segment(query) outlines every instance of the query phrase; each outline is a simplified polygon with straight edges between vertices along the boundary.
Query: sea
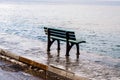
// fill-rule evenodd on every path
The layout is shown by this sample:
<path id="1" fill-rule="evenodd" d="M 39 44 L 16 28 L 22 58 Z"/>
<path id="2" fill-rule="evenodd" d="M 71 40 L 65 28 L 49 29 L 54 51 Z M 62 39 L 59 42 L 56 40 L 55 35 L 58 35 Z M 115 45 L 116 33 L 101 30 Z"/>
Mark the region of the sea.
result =
<path id="1" fill-rule="evenodd" d="M 0 33 L 7 33 L 13 35 L 17 35 L 19 36 L 28 38 L 42 41 L 43 42 L 47 42 L 47 37 L 44 33 L 44 32 L 43 28 L 46 27 L 61 28 L 59 29 L 71 30 L 75 31 L 76 37 L 78 39 L 84 40 L 87 42 L 84 44 L 80 44 L 80 49 L 89 53 L 96 54 L 113 57 L 114 58 L 120 58 L 120 5 L 92 5 L 72 4 L 1 4 L 0 2 Z M 65 44 L 64 42 L 63 45 Z"/>

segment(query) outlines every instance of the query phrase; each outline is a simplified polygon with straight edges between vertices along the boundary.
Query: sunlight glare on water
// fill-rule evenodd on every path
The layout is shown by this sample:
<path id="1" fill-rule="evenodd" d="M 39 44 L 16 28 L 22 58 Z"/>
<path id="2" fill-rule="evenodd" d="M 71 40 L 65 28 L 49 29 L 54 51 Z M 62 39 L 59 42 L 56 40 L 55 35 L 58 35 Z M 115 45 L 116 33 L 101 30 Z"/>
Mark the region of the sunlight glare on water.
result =
<path id="1" fill-rule="evenodd" d="M 20 5 L 16 4 L 4 4 L 0 5 L 0 32 L 5 32 L 11 34 L 13 34 L 29 38 L 36 39 L 44 41 L 46 41 L 46 37 L 43 31 L 43 28 L 44 26 L 61 28 L 70 30 L 74 30 L 76 33 L 77 38 L 81 38 L 85 39 L 87 43 L 85 44 L 81 44 L 81 49 L 89 52 L 102 54 L 105 55 L 111 56 L 117 58 L 119 58 L 120 56 L 120 31 L 120 6 L 115 6 L 95 5 L 70 5 L 58 4 L 60 5 L 52 4 L 37 4 L 28 5 L 24 4 Z"/>

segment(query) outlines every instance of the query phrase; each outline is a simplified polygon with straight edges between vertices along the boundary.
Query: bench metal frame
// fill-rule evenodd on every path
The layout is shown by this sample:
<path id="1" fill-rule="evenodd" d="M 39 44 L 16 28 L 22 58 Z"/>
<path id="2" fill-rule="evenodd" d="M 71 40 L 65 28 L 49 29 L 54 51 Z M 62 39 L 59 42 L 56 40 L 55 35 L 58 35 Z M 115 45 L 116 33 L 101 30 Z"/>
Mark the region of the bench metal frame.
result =
<path id="1" fill-rule="evenodd" d="M 85 41 L 76 40 L 75 35 L 76 34 L 72 31 L 62 30 L 63 29 L 50 28 L 44 27 L 45 34 L 46 34 L 48 38 L 47 45 L 47 50 L 49 53 L 51 45 L 52 45 L 56 40 L 58 45 L 57 50 L 60 51 L 60 41 L 62 41 L 66 42 L 66 56 L 69 56 L 69 53 L 71 49 L 73 46 L 74 45 L 76 45 L 77 51 L 77 56 L 81 55 L 80 54 L 79 49 L 79 43 L 85 43 Z"/>

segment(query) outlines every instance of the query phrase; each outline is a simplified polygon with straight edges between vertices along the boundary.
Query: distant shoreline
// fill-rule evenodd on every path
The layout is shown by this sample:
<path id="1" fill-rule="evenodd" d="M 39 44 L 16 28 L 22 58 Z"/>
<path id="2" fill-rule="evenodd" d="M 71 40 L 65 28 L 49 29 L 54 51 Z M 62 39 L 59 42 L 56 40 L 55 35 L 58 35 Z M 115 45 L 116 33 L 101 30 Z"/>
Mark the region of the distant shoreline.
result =
<path id="1" fill-rule="evenodd" d="M 61 5 L 59 4 L 72 5 L 70 4 L 75 5 L 99 5 L 103 6 L 101 5 L 115 6 L 120 6 L 120 1 L 98 1 L 92 2 L 94 1 L 88 2 L 84 2 L 76 1 L 78 2 L 73 1 L 75 2 L 71 1 L 70 2 L 64 1 L 23 1 L 25 2 L 21 1 L 0 1 L 0 4 L 32 4 L 30 5 L 35 4 L 52 4 Z"/>

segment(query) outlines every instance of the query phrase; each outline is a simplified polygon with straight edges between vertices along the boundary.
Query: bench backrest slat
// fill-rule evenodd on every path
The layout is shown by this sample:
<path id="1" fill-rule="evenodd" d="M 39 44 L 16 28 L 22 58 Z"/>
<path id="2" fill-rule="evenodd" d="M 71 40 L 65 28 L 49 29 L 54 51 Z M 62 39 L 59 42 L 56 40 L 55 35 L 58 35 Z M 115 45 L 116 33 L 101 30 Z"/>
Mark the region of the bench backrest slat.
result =
<path id="1" fill-rule="evenodd" d="M 76 32 L 71 31 L 69 32 L 68 33 L 70 41 L 71 40 L 76 40 L 75 33 Z"/>
<path id="2" fill-rule="evenodd" d="M 66 38 L 66 31 L 55 29 L 51 29 L 50 27 L 49 32 L 50 30 L 50 35 L 53 36 L 62 38 Z"/>
<path id="3" fill-rule="evenodd" d="M 61 38 L 67 39 L 67 38 L 71 40 L 76 40 L 75 35 L 75 34 L 73 31 L 69 31 L 60 29 L 50 28 L 44 27 L 45 34 L 48 35 L 48 31 L 49 31 L 49 35 L 52 36 L 53 36 Z"/>

